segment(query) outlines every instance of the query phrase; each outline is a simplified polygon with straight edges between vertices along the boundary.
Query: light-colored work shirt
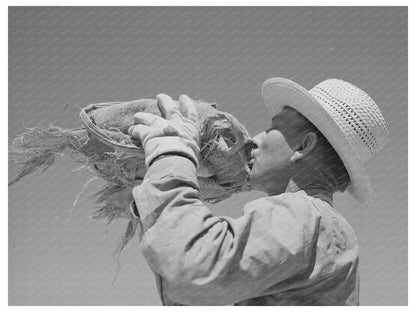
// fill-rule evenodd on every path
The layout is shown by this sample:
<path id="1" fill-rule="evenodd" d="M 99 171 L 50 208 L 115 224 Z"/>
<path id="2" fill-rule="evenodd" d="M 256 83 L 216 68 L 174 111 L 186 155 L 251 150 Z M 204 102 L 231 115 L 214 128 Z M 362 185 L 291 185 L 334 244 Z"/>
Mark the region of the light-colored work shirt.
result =
<path id="1" fill-rule="evenodd" d="M 149 168 L 142 184 L 133 189 L 141 231 L 141 249 L 148 264 L 155 275 L 159 294 L 164 305 L 359 305 L 358 245 L 356 236 L 348 223 L 332 206 L 331 198 L 308 190 L 257 199 L 244 205 L 242 217 L 214 216 L 200 197 L 195 166 L 189 159 L 177 155 L 160 159 Z"/>

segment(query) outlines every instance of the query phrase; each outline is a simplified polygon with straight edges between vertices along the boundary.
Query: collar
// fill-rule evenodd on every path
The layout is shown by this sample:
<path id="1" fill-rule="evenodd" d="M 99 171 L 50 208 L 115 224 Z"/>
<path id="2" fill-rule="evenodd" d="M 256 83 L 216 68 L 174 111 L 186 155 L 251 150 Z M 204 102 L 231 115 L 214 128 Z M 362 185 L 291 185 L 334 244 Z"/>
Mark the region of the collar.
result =
<path id="1" fill-rule="evenodd" d="M 304 189 L 300 191 L 303 192 L 307 195 L 321 200 L 327 202 L 332 208 L 333 206 L 333 193 L 320 189 Z"/>

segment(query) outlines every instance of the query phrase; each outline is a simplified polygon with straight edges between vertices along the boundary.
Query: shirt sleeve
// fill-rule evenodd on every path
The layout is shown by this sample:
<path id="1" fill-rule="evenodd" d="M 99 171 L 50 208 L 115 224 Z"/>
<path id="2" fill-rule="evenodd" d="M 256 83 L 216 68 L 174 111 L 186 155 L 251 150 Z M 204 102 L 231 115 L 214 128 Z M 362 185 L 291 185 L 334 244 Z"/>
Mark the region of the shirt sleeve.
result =
<path id="1" fill-rule="evenodd" d="M 142 252 L 152 270 L 164 279 L 164 291 L 168 298 L 178 303 L 190 305 L 226 305 L 263 295 L 272 286 L 301 274 L 310 267 L 315 242 L 319 231 L 319 216 L 303 197 L 287 193 L 278 196 L 262 198 L 248 203 L 243 209 L 243 216 L 236 219 L 213 215 L 200 198 L 195 167 L 189 159 L 173 156 L 161 159 L 150 167 L 142 184 L 133 189 L 133 193 L 140 217 L 143 234 L 141 244 Z"/>

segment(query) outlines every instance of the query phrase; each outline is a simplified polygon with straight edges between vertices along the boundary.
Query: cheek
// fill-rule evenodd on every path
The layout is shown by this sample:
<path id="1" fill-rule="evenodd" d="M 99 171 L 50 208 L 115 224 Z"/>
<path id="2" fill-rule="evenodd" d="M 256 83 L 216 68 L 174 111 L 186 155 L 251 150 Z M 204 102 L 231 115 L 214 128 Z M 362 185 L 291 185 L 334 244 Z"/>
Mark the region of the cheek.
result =
<path id="1" fill-rule="evenodd" d="M 274 166 L 281 167 L 282 163 L 286 163 L 290 158 L 292 153 L 291 149 L 282 136 L 277 134 L 268 136 L 264 139 L 260 148 L 261 155 L 263 160 L 269 163 L 269 164 L 273 162 Z"/>
<path id="2" fill-rule="evenodd" d="M 270 134 L 266 136 L 262 142 L 260 149 L 260 151 L 264 154 L 262 155 L 266 155 L 270 157 L 277 156 L 279 153 L 281 149 L 281 140 L 278 135 L 274 134 Z"/>

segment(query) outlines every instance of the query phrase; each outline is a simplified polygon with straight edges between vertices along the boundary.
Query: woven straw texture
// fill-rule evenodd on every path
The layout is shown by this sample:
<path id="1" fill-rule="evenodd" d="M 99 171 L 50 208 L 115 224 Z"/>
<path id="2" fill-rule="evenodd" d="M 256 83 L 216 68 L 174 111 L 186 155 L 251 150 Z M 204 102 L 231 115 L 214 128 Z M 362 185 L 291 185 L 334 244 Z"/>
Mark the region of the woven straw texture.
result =
<path id="1" fill-rule="evenodd" d="M 27 175 L 39 170 L 45 170 L 54 163 L 56 156 L 66 152 L 77 162 L 83 165 L 97 176 L 107 181 L 107 185 L 95 195 L 99 206 L 94 216 L 98 218 L 105 218 L 110 222 L 116 218 L 129 218 L 128 203 L 133 200 L 131 191 L 134 186 L 141 183 L 146 171 L 144 152 L 139 141 L 135 141 L 128 133 L 128 128 L 134 124 L 133 117 L 138 111 L 160 115 L 155 100 L 149 99 L 127 102 L 120 102 L 93 104 L 81 111 L 87 117 L 86 128 L 74 129 L 64 129 L 57 127 L 42 128 L 36 127 L 20 135 L 9 144 L 9 158 L 11 162 L 22 167 L 16 177 L 8 184 L 11 185 Z M 236 192 L 247 191 L 251 189 L 247 181 L 249 170 L 246 162 L 250 151 L 246 148 L 250 138 L 248 132 L 232 115 L 219 111 L 213 105 L 203 102 L 194 102 L 198 112 L 198 121 L 201 132 L 201 167 L 205 168 L 204 175 L 199 176 L 200 192 L 201 196 L 205 201 L 213 203 L 226 199 Z M 91 126 L 95 128 L 96 132 L 90 131 Z"/>
<path id="2" fill-rule="evenodd" d="M 262 86 L 262 95 L 270 113 L 275 115 L 286 106 L 296 109 L 314 124 L 332 145 L 342 160 L 348 172 L 351 181 L 346 190 L 354 197 L 368 207 L 372 206 L 374 201 L 374 194 L 372 185 L 363 165 L 378 151 L 386 144 L 388 132 L 385 120 L 378 107 L 368 94 L 349 83 L 339 79 L 329 79 L 320 83 L 309 91 L 300 85 L 288 79 L 276 77 L 266 80 Z"/>
<path id="3" fill-rule="evenodd" d="M 322 82 L 309 91 L 322 105 L 332 117 L 341 130 L 347 140 L 356 148 L 359 153 L 360 160 L 365 163 L 377 152 L 384 146 L 387 141 L 388 130 L 385 120 L 380 110 L 374 101 L 370 98 L 368 94 L 351 84 L 337 79 L 330 79 Z"/>
<path id="4" fill-rule="evenodd" d="M 361 282 L 360 305 L 408 305 L 408 299 L 408 181 L 408 7 L 106 7 L 12 7 L 8 9 L 9 40 L 8 111 L 3 103 L 4 118 L 8 115 L 9 140 L 14 138 L 26 127 L 54 125 L 67 129 L 82 127 L 78 117 L 80 109 L 89 103 L 151 98 L 162 92 L 177 99 L 180 94 L 219 103 L 218 108 L 231 113 L 254 135 L 270 127 L 271 117 L 264 106 L 259 89 L 265 79 L 278 76 L 290 78 L 309 90 L 322 80 L 334 77 L 353 83 L 367 92 L 381 109 L 389 127 L 389 142 L 365 165 L 377 196 L 373 208 L 365 209 L 346 193 L 335 196 L 335 207 L 350 223 L 359 239 Z M 112 281 L 116 268 L 111 253 L 126 225 L 126 220 L 116 220 L 110 225 L 89 218 L 94 206 L 90 197 L 104 182 L 97 181 L 89 185 L 70 215 L 72 204 L 84 181 L 91 177 L 91 173 L 85 170 L 73 171 L 74 163 L 70 157 L 57 157 L 53 166 L 45 172 L 31 175 L 8 189 L 8 202 L 9 238 L 9 305 L 53 305 L 108 306 L 160 305 L 154 277 L 142 255 L 136 238 L 127 245 L 122 255 L 120 275 L 113 285 Z M 240 193 L 209 207 L 215 215 L 237 218 L 246 203 L 265 195 L 260 192 L 252 191 Z M 9 166 L 9 174 L 15 174 L 14 167 Z"/>

